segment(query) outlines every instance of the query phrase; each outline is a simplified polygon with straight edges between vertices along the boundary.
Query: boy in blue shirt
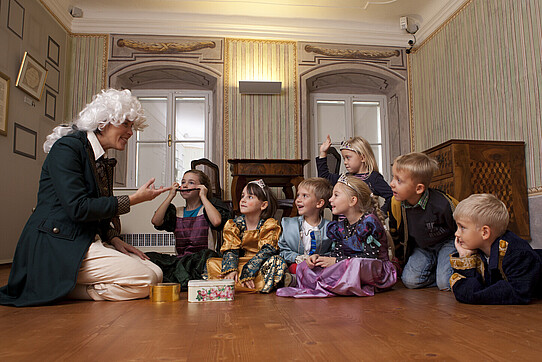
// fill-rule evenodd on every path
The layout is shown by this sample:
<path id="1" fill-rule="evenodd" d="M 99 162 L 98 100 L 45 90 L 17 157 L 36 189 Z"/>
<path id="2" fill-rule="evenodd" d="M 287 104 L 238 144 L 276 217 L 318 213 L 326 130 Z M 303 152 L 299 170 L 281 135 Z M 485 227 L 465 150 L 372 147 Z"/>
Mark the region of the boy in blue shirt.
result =
<path id="1" fill-rule="evenodd" d="M 299 217 L 282 218 L 281 224 L 282 232 L 278 242 L 280 250 L 280 255 L 285 259 L 289 266 L 289 273 L 285 273 L 284 286 L 295 286 L 295 275 L 297 264 L 301 263 L 314 253 L 321 255 L 325 255 L 329 253 L 331 249 L 331 242 L 327 236 L 327 226 L 330 221 L 323 218 L 323 211 L 331 196 L 332 192 L 332 188 L 330 184 L 326 179 L 315 177 L 301 181 L 297 189 L 297 196 L 295 201 Z"/>
<path id="2" fill-rule="evenodd" d="M 534 298 L 540 296 L 542 279 L 540 254 L 542 250 L 533 250 L 527 241 L 520 238 L 512 232 L 506 230 L 509 222 L 509 213 L 503 202 L 493 195 L 487 194 L 474 194 L 459 203 L 454 213 L 457 226 L 455 245 L 458 252 L 451 256 L 450 261 L 454 272 L 449 281 L 457 301 L 474 304 L 527 304 Z"/>

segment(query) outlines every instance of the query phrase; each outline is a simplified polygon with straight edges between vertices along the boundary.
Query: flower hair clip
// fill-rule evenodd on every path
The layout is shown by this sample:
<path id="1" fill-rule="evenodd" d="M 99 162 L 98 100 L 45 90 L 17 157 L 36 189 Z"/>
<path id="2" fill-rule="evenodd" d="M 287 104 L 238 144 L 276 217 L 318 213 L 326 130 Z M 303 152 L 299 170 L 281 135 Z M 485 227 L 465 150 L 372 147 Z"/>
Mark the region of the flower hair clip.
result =
<path id="1" fill-rule="evenodd" d="M 265 190 L 265 186 L 266 186 L 263 180 L 264 179 L 257 179 L 259 180 L 254 180 L 247 183 L 251 184 L 249 183 L 254 183 L 258 185 L 262 190 Z"/>

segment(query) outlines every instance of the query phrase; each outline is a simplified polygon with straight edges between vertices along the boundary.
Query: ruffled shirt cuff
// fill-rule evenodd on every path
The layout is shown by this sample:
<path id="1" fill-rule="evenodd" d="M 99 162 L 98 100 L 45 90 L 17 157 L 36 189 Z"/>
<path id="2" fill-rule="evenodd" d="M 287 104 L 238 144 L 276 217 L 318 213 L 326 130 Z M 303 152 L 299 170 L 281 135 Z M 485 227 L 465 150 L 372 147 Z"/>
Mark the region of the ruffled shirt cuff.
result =
<path id="1" fill-rule="evenodd" d="M 130 203 L 129 196 L 127 195 L 122 195 L 120 196 L 116 196 L 118 204 L 118 208 L 117 215 L 127 214 L 130 210 Z"/>

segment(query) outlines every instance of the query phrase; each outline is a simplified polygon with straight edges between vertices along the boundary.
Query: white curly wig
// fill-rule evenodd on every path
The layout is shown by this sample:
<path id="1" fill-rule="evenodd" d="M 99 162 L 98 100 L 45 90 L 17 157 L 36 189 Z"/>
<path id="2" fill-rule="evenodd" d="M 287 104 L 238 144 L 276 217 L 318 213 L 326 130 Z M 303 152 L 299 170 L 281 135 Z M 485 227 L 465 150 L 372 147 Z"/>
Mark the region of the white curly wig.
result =
<path id="1" fill-rule="evenodd" d="M 125 90 L 107 89 L 102 91 L 94 96 L 92 100 L 79 114 L 72 124 L 68 125 L 61 125 L 54 128 L 52 133 L 48 136 L 43 146 L 45 153 L 48 153 L 53 145 L 57 140 L 65 135 L 72 133 L 78 130 L 87 131 L 102 131 L 108 124 L 112 124 L 118 127 L 127 120 L 133 121 L 133 129 L 140 130 L 147 126 L 143 123 L 146 121 L 143 110 L 139 101 L 133 96 L 129 90 Z"/>

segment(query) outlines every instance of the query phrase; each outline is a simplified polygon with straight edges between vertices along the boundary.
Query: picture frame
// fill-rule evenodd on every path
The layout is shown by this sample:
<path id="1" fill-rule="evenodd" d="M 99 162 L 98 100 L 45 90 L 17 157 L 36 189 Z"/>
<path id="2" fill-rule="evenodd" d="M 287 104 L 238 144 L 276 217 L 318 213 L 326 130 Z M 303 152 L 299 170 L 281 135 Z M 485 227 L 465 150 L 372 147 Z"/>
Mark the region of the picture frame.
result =
<path id="1" fill-rule="evenodd" d="M 25 13 L 25 9 L 20 3 L 15 0 L 9 0 L 8 11 L 7 28 L 10 30 L 21 39 L 23 39 L 24 23 Z"/>
<path id="2" fill-rule="evenodd" d="M 16 82 L 16 86 L 40 102 L 43 92 L 47 75 L 47 69 L 44 67 L 35 59 L 26 52 L 25 52 Z"/>
<path id="3" fill-rule="evenodd" d="M 47 70 L 46 86 L 47 86 L 53 90 L 54 92 L 59 93 L 60 87 L 60 73 L 58 69 L 50 62 L 46 60 L 45 67 Z"/>
<path id="4" fill-rule="evenodd" d="M 0 135 L 7 136 L 8 119 L 9 103 L 10 79 L 8 76 L 1 72 L 0 73 Z"/>
<path id="5" fill-rule="evenodd" d="M 32 130 L 17 123 L 14 123 L 14 133 L 13 152 L 20 155 L 36 160 L 37 156 L 37 132 Z"/>
<path id="6" fill-rule="evenodd" d="M 45 95 L 45 116 L 49 118 L 54 121 L 56 120 L 56 95 L 47 89 L 46 88 Z"/>
<path id="7" fill-rule="evenodd" d="M 48 42 L 47 59 L 57 66 L 59 66 L 60 52 L 60 47 L 58 43 L 51 37 L 49 35 L 48 40 Z"/>

